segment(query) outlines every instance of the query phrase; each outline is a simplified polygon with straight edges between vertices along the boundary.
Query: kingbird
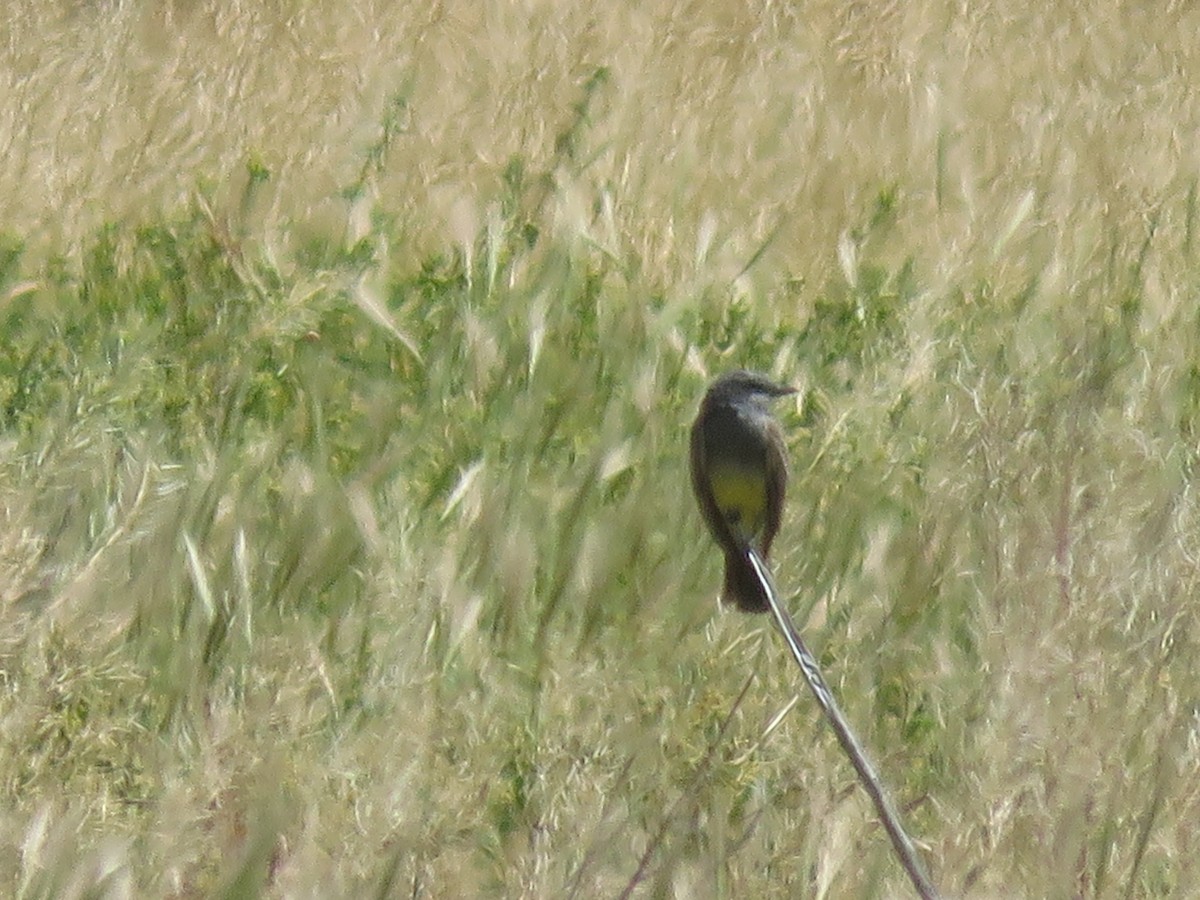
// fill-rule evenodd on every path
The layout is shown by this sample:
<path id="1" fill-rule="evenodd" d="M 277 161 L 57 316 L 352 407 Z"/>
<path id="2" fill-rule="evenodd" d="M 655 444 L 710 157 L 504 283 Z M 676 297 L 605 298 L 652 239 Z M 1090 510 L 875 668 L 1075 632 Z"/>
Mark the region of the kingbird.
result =
<path id="1" fill-rule="evenodd" d="M 719 376 L 708 389 L 691 432 L 691 475 L 693 488 L 708 529 L 725 554 L 724 600 L 748 612 L 770 612 L 765 586 L 750 564 L 749 551 L 755 549 L 764 562 L 780 524 L 787 479 L 787 452 L 782 431 L 766 405 L 772 399 L 796 392 L 794 388 L 775 383 L 761 374 L 740 370 Z"/>
<path id="2" fill-rule="evenodd" d="M 912 884 L 923 900 L 937 900 L 939 895 L 880 778 L 839 707 L 817 663 L 774 590 L 766 558 L 779 527 L 787 479 L 786 449 L 781 429 L 768 408 L 769 400 L 795 392 L 794 388 L 775 383 L 764 376 L 746 371 L 736 371 L 720 376 L 708 389 L 691 432 L 691 474 L 694 491 L 708 528 L 726 555 L 723 599 L 748 612 L 771 612 L 808 684 L 873 803 Z"/>

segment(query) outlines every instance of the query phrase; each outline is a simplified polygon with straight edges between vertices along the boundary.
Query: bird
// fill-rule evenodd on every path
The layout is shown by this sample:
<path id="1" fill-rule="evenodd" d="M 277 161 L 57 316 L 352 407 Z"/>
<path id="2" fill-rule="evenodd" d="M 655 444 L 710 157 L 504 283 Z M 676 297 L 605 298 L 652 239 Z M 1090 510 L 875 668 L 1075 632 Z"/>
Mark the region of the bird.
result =
<path id="1" fill-rule="evenodd" d="M 755 552 L 764 565 L 780 525 L 785 496 L 788 469 L 785 436 L 768 406 L 771 400 L 794 393 L 796 388 L 774 382 L 764 375 L 743 369 L 722 374 L 710 384 L 690 433 L 690 464 L 692 487 L 709 532 L 724 553 L 725 570 L 722 600 L 748 613 L 770 612 L 767 581 L 756 573 L 749 557 Z"/>

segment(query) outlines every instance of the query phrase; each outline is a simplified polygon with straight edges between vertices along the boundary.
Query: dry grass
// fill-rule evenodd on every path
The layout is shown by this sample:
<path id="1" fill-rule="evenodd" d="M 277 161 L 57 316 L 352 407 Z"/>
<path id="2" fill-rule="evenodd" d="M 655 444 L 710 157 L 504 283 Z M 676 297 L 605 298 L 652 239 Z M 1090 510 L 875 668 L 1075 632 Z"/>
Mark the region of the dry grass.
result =
<path id="1" fill-rule="evenodd" d="M 651 846 L 640 897 L 903 896 L 906 886 L 849 768 L 806 697 L 773 729 L 800 683 L 765 621 L 715 612 L 717 563 L 686 493 L 684 431 L 709 373 L 745 363 L 803 386 L 787 420 L 794 460 L 790 510 L 778 543 L 777 576 L 948 894 L 983 897 L 1185 897 L 1200 894 L 1200 768 L 1194 600 L 1200 530 L 1194 476 L 1200 388 L 1196 239 L 1198 15 L 1191 7 L 847 4 L 616 4 L 30 3 L 0 11 L 0 326 L 0 792 L 0 885 L 16 896 L 617 896 Z"/>

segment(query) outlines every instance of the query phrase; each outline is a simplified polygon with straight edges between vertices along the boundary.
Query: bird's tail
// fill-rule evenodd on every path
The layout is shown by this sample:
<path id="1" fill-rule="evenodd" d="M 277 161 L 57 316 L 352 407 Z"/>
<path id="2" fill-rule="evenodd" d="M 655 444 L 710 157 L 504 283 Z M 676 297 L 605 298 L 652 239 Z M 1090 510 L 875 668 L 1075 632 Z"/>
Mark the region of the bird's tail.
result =
<path id="1" fill-rule="evenodd" d="M 726 554 L 723 598 L 726 602 L 735 604 L 741 611 L 753 613 L 765 613 L 770 611 L 770 603 L 766 592 L 769 588 L 751 566 L 748 549 Z"/>

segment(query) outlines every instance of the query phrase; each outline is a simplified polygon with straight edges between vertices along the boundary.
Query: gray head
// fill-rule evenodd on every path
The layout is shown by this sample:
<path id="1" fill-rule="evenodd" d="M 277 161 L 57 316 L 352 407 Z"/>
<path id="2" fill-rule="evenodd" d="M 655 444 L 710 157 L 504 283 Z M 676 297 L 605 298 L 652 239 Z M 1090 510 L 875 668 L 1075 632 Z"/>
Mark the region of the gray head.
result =
<path id="1" fill-rule="evenodd" d="M 746 370 L 736 370 L 721 375 L 710 386 L 706 395 L 705 401 L 715 403 L 747 401 L 762 404 L 771 399 L 795 393 L 796 388 L 776 383 L 764 375 Z"/>

